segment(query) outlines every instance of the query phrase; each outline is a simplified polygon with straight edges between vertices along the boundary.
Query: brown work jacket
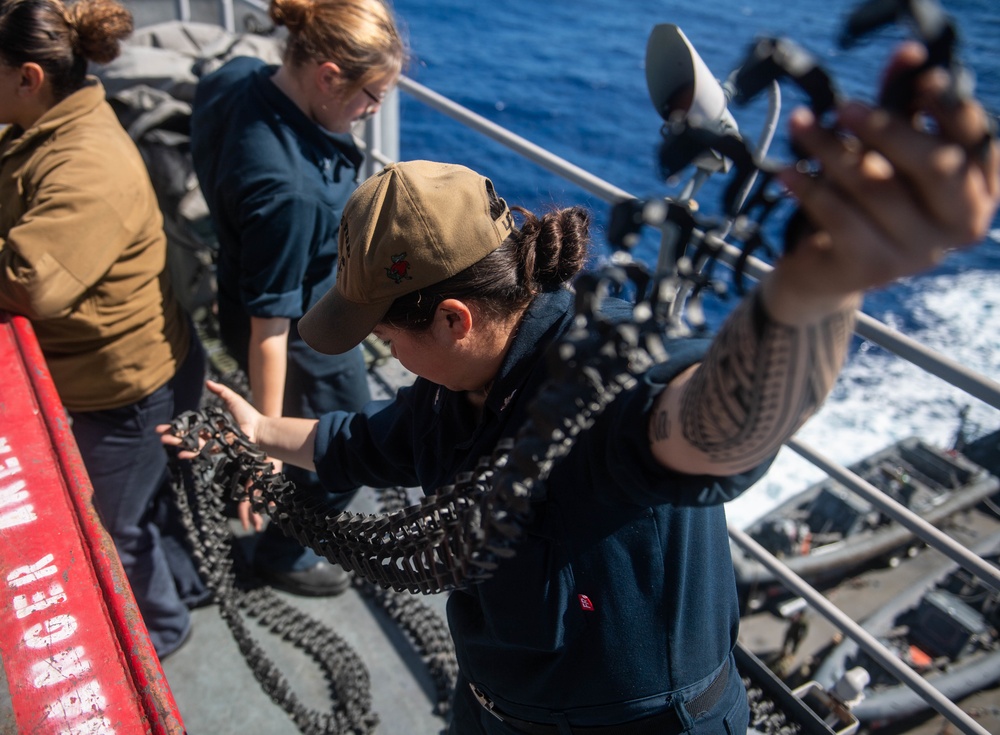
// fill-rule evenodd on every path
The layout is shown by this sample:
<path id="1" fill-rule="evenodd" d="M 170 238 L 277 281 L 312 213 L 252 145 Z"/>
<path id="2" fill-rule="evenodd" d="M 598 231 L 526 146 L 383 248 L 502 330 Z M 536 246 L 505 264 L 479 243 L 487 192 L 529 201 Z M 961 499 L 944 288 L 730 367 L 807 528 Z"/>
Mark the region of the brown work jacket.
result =
<path id="1" fill-rule="evenodd" d="M 108 104 L 100 81 L 90 78 L 87 85 L 54 106 L 27 131 L 9 126 L 0 137 L 0 308 L 29 317 L 65 408 L 79 412 L 107 409 L 135 403 L 169 381 L 189 351 L 189 324 L 171 289 L 165 268 L 166 240 L 156 197 L 141 155 Z"/>

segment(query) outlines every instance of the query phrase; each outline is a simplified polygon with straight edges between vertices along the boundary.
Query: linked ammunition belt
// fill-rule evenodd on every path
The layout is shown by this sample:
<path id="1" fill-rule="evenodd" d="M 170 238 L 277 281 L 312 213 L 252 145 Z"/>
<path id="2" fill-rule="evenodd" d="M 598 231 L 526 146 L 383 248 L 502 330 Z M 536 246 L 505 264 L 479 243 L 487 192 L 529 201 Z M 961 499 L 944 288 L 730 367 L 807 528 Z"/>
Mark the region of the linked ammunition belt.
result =
<path id="1" fill-rule="evenodd" d="M 548 475 L 554 463 L 569 452 L 577 438 L 621 391 L 635 382 L 631 370 L 644 371 L 652 360 L 636 340 L 640 332 L 634 325 L 610 326 L 604 330 L 606 339 L 595 340 L 584 326 L 557 346 L 552 365 L 560 370 L 534 400 L 529 420 L 514 439 L 501 441 L 492 456 L 480 458 L 477 468 L 411 506 L 380 515 L 341 513 L 332 516 L 325 505 L 274 471 L 264 452 L 251 443 L 223 408 L 213 407 L 177 417 L 172 432 L 185 439 L 185 449 L 196 450 L 203 444 L 198 465 L 209 465 L 213 483 L 222 486 L 233 500 L 250 499 L 254 512 L 267 514 L 288 535 L 369 582 L 396 591 L 429 594 L 456 589 L 487 579 L 503 558 L 511 555 L 530 516 L 532 495 Z"/>
<path id="2" fill-rule="evenodd" d="M 446 715 L 458 668 L 449 632 L 441 616 L 409 593 L 437 593 L 472 585 L 489 578 L 502 559 L 512 556 L 531 515 L 531 502 L 544 494 L 543 484 L 555 463 L 571 450 L 577 438 L 611 402 L 654 362 L 653 354 L 663 358 L 662 327 L 649 318 L 656 306 L 645 302 L 646 327 L 634 323 L 612 324 L 599 314 L 601 297 L 611 283 L 606 277 L 587 276 L 578 283 L 576 324 L 548 355 L 552 376 L 532 403 L 530 417 L 515 438 L 501 442 L 491 456 L 481 458 L 476 469 L 414 504 L 406 504 L 405 489 L 382 490 L 381 499 L 385 512 L 378 514 L 330 513 L 326 506 L 274 471 L 264 452 L 251 443 L 224 409 L 213 405 L 177 417 L 171 431 L 184 439 L 184 448 L 201 452 L 192 462 L 172 462 L 175 490 L 199 571 L 218 602 L 220 613 L 263 689 L 306 734 L 372 733 L 379 719 L 371 710 L 370 675 L 359 657 L 336 633 L 292 607 L 267 588 L 244 589 L 237 583 L 234 565 L 235 542 L 225 511 L 227 500 L 250 499 L 254 512 L 265 513 L 287 534 L 353 573 L 354 584 L 364 596 L 382 607 L 407 635 L 427 666 L 438 692 L 437 713 Z M 312 658 L 328 679 L 332 711 L 320 713 L 303 705 L 252 635 L 245 619 L 250 617 Z M 639 269 L 612 271 L 611 282 L 643 274 Z"/>
<path id="3" fill-rule="evenodd" d="M 752 680 L 750 676 L 742 675 L 742 680 L 747 692 L 747 696 L 751 714 L 749 723 L 751 732 L 762 735 L 798 735 L 803 732 L 803 727 L 786 713 L 782 706 L 759 685 Z"/>

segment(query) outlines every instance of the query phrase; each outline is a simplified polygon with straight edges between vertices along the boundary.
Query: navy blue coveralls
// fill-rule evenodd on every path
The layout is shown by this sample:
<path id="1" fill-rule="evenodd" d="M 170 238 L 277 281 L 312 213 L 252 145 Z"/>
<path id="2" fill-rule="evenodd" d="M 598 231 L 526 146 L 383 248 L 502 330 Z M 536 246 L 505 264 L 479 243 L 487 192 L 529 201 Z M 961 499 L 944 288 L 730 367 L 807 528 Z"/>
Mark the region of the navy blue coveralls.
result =
<path id="1" fill-rule="evenodd" d="M 570 733 L 573 727 L 618 726 L 608 732 L 647 732 L 624 724 L 658 715 L 698 733 L 746 732 L 749 712 L 743 685 L 730 663 L 738 626 L 738 606 L 723 504 L 739 494 L 763 474 L 763 467 L 745 475 L 721 477 L 683 475 L 665 469 L 652 457 L 647 431 L 650 406 L 667 381 L 703 357 L 705 341 L 688 340 L 668 345 L 671 358 L 611 405 L 566 458 L 557 464 L 545 485 L 545 497 L 534 504 L 534 518 L 514 557 L 503 561 L 491 579 L 450 595 L 447 612 L 460 667 L 451 733 L 524 733 L 493 716 L 472 697 L 470 682 L 504 715 L 541 726 L 536 732 Z M 540 294 L 528 309 L 479 418 L 464 395 L 420 379 L 390 402 L 373 402 L 361 414 L 334 413 L 321 417 L 315 449 L 316 468 L 325 485 L 336 492 L 359 485 L 441 487 L 491 453 L 500 438 L 515 434 L 525 420 L 527 407 L 548 372 L 540 351 L 569 326 L 573 303 L 570 291 Z M 682 705 L 711 688 L 713 705 L 701 715 Z M 670 733 L 672 726 L 659 721 L 649 732 Z"/>
<path id="2" fill-rule="evenodd" d="M 362 156 L 349 135 L 330 134 L 311 120 L 270 81 L 276 69 L 255 58 L 237 57 L 199 81 L 193 106 L 191 138 L 193 164 L 208 205 L 219 244 L 217 269 L 219 322 L 222 340 L 232 355 L 246 371 L 251 317 L 291 319 L 283 415 L 312 418 L 334 410 L 358 410 L 371 398 L 360 348 L 341 356 L 320 355 L 299 338 L 296 322 L 335 282 L 339 225 L 344 205 L 356 187 Z M 320 558 L 271 525 L 264 533 L 256 549 L 256 561 L 280 572 L 312 568 Z M 283 472 L 295 484 L 325 495 L 315 474 L 288 465 Z M 346 508 L 350 495 L 339 500 Z"/>

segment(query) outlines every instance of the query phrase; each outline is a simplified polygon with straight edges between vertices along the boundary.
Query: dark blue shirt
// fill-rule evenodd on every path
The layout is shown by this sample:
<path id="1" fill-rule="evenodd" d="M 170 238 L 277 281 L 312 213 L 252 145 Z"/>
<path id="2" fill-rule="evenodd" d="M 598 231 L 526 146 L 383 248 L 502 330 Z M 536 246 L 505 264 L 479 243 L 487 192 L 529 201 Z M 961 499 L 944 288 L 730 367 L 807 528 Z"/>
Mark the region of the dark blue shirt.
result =
<path id="1" fill-rule="evenodd" d="M 503 561 L 491 579 L 449 596 L 449 621 L 463 674 L 486 691 L 503 711 L 532 721 L 545 712 L 563 712 L 574 722 L 621 722 L 663 709 L 669 693 L 695 684 L 719 668 L 736 642 L 738 609 L 723 503 L 747 489 L 764 470 L 728 477 L 692 476 L 666 470 L 652 455 L 647 430 L 651 404 L 667 382 L 701 358 L 708 343 L 701 339 L 667 344 L 670 359 L 613 402 L 551 473 L 516 556 Z M 430 493 L 474 467 L 480 457 L 490 455 L 500 437 L 513 436 L 524 423 L 531 400 L 548 375 L 542 350 L 569 327 L 572 315 L 572 294 L 561 291 L 538 296 L 525 315 L 479 419 L 465 396 L 419 378 L 390 402 L 373 403 L 361 414 L 334 413 L 321 418 L 315 449 L 317 472 L 330 490 L 346 489 L 358 484 L 420 486 Z"/>
<path id="2" fill-rule="evenodd" d="M 226 344 L 238 359 L 244 362 L 249 336 L 249 317 L 298 319 L 334 284 L 337 255 L 337 238 L 343 207 L 356 186 L 362 156 L 349 136 L 330 134 L 312 121 L 270 81 L 276 69 L 255 58 L 237 57 L 199 81 L 193 106 L 191 138 L 193 164 L 212 217 L 219 244 L 217 273 L 220 329 Z"/>

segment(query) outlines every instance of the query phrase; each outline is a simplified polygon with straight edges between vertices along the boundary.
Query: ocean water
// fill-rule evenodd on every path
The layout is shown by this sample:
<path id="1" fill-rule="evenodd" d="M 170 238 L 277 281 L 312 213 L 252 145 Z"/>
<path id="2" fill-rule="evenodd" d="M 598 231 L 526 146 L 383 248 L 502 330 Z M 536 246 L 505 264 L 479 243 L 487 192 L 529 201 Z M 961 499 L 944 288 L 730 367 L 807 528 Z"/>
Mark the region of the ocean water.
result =
<path id="1" fill-rule="evenodd" d="M 506 0 L 500 4 L 472 0 L 394 0 L 413 55 L 406 75 L 640 198 L 668 196 L 679 190 L 661 179 L 655 165 L 661 122 L 648 97 L 644 69 L 646 42 L 654 24 L 677 23 L 717 78 L 724 79 L 739 64 L 756 35 L 788 36 L 817 56 L 844 94 L 871 100 L 876 93 L 879 71 L 895 43 L 910 35 L 904 26 L 887 27 L 846 52 L 835 43 L 844 18 L 855 4 L 846 1 L 708 0 L 696 4 L 648 0 L 614 3 L 591 0 Z M 974 435 L 1000 426 L 998 410 L 964 394 L 874 345 L 858 339 L 837 387 L 818 414 L 800 431 L 799 437 L 839 462 L 852 462 L 898 439 L 915 434 L 940 445 L 950 445 L 957 428 L 959 411 L 967 405 Z M 984 244 L 954 254 L 933 271 L 867 295 L 864 311 L 995 381 L 1000 381 L 1000 220 Z M 489 176 L 507 201 L 540 212 L 552 206 L 585 205 L 594 209 L 597 251 L 608 252 L 604 232 L 609 206 L 509 151 L 402 94 L 401 156 L 463 163 Z M 943 5 L 959 27 L 959 56 L 976 75 L 978 95 L 993 112 L 1000 112 L 1000 9 L 995 0 L 954 0 Z M 730 521 L 741 528 L 782 499 L 823 475 L 789 450 L 783 450 L 769 474 L 748 494 L 727 506 Z M 744 108 L 730 107 L 742 133 L 756 141 L 767 105 L 763 97 Z M 804 99 L 794 87 L 784 84 L 782 119 L 769 155 L 789 161 L 785 130 L 788 111 Z M 697 198 L 704 213 L 716 212 L 723 180 L 713 178 Z M 733 302 L 710 300 L 706 305 L 710 324 L 718 324 Z M 646 236 L 635 253 L 649 263 L 655 258 L 655 237 Z"/>

